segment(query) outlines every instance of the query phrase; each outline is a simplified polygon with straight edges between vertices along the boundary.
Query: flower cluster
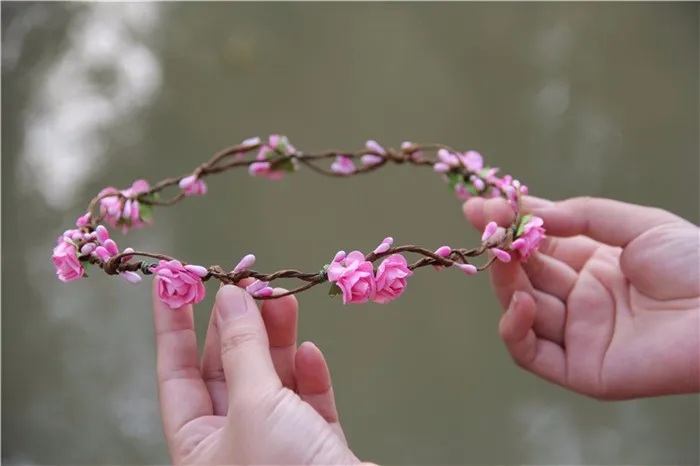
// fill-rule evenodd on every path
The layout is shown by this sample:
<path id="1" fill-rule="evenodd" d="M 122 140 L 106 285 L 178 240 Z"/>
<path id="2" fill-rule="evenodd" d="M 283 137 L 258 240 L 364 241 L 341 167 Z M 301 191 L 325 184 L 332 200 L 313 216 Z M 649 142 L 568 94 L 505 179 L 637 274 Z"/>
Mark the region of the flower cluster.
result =
<path id="1" fill-rule="evenodd" d="M 89 266 L 96 266 L 111 275 L 119 275 L 131 283 L 140 283 L 142 274 L 158 276 L 157 292 L 160 299 L 173 309 L 201 302 L 205 295 L 204 282 L 213 278 L 232 285 L 248 279 L 246 290 L 257 299 L 273 299 L 303 291 L 325 282 L 331 282 L 330 296 L 341 295 L 344 304 L 372 302 L 385 304 L 399 297 L 417 268 L 431 266 L 436 270 L 454 266 L 470 276 L 487 268 L 495 261 L 527 260 L 538 248 L 545 235 L 542 218 L 520 213 L 520 198 L 528 192 L 528 188 L 508 175 L 497 177 L 499 169 L 485 166 L 481 154 L 474 151 L 459 152 L 443 145 L 421 145 L 410 142 L 403 142 L 399 150 L 383 147 L 375 141 L 367 141 L 364 148 L 355 152 L 342 153 L 331 151 L 314 154 L 303 154 L 295 149 L 284 135 L 272 135 L 265 141 L 256 137 L 220 152 L 191 173 L 150 185 L 146 180 L 136 180 L 129 189 L 104 188 L 92 201 L 87 212 L 76 220 L 76 228 L 68 230 L 59 237 L 52 256 L 58 278 L 65 283 L 87 276 Z M 186 263 L 165 255 L 135 251 L 129 247 L 121 251 L 102 222 L 124 233 L 151 223 L 154 205 L 170 206 L 186 197 L 207 195 L 208 190 L 204 177 L 240 166 L 247 167 L 250 176 L 279 180 L 287 173 L 294 173 L 302 165 L 325 175 L 346 177 L 375 170 L 390 163 L 430 167 L 443 178 L 458 199 L 465 200 L 475 196 L 505 198 L 515 213 L 515 221 L 507 228 L 492 222 L 485 227 L 480 246 L 472 249 L 457 249 L 446 246 L 433 250 L 412 246 L 393 246 L 394 239 L 388 236 L 370 253 L 339 251 L 330 263 L 317 273 L 305 273 L 289 269 L 266 274 L 251 270 L 256 258 L 251 254 L 245 255 L 230 272 L 218 266 L 205 267 Z M 283 293 L 276 293 L 269 283 L 279 278 L 298 279 L 306 284 Z M 177 186 L 180 190 L 174 197 L 161 201 L 160 192 L 171 186 Z M 486 253 L 490 253 L 490 259 L 480 267 L 470 262 L 470 258 Z M 412 253 L 423 256 L 410 265 L 402 253 Z M 329 169 L 316 165 L 320 159 L 333 159 Z M 133 260 L 138 256 L 155 259 L 157 263 Z M 425 156 L 427 151 L 435 151 L 436 159 Z"/>
<path id="2" fill-rule="evenodd" d="M 125 233 L 131 228 L 139 228 L 152 223 L 152 210 L 150 204 L 144 204 L 139 201 L 139 195 L 149 193 L 150 187 L 147 181 L 143 180 L 136 180 L 131 187 L 125 190 L 118 190 L 112 187 L 108 187 L 99 192 L 97 199 L 100 201 L 100 214 L 109 225 L 114 228 L 121 227 L 122 232 Z"/>

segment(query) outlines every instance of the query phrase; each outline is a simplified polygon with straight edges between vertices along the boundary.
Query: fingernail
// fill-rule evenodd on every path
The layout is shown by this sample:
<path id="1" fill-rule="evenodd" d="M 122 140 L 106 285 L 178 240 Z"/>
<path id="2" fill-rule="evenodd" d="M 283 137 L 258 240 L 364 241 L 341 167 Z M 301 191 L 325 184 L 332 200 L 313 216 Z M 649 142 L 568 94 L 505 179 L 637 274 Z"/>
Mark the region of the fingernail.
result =
<path id="1" fill-rule="evenodd" d="M 219 290 L 217 301 L 217 306 L 219 310 L 219 317 L 225 322 L 241 317 L 247 313 L 249 304 L 245 292 L 241 289 L 235 286 L 230 285 L 226 285 Z"/>

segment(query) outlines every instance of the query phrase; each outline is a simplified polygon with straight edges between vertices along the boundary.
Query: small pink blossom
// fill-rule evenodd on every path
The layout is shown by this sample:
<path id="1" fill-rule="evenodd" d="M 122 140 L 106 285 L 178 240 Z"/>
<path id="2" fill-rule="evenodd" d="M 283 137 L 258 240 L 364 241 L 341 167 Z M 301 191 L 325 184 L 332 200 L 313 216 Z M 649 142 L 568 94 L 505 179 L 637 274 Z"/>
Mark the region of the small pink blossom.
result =
<path id="1" fill-rule="evenodd" d="M 521 259 L 525 260 L 534 252 L 538 249 L 541 242 L 545 237 L 545 230 L 543 227 L 543 220 L 537 216 L 532 216 L 522 225 L 520 234 L 518 234 L 515 240 L 512 244 L 511 249 L 518 252 Z"/>
<path id="2" fill-rule="evenodd" d="M 362 303 L 367 301 L 374 295 L 376 287 L 374 279 L 374 272 L 372 263 L 365 260 L 364 255 L 358 251 L 353 251 L 344 258 L 344 261 L 331 263 L 328 269 L 327 273 L 329 281 L 334 282 L 342 291 L 344 304 L 351 303 Z"/>
<path id="3" fill-rule="evenodd" d="M 148 192 L 150 189 L 149 183 L 144 180 L 136 180 L 131 187 L 125 190 L 119 191 L 112 187 L 104 188 L 98 195 L 99 197 L 109 194 L 114 194 L 100 200 L 100 211 L 109 225 L 114 228 L 121 226 L 123 232 L 125 232 L 130 228 L 139 228 L 149 223 L 141 218 L 141 211 L 139 201 L 130 198 Z"/>
<path id="4" fill-rule="evenodd" d="M 454 264 L 468 275 L 473 275 L 477 273 L 478 271 L 477 267 L 471 264 L 466 264 L 456 263 L 458 264 Z"/>
<path id="5" fill-rule="evenodd" d="M 151 269 L 158 278 L 157 292 L 160 299 L 172 309 L 178 309 L 189 304 L 195 304 L 203 300 L 205 296 L 205 288 L 200 276 L 186 268 L 179 261 L 175 260 L 168 261 L 164 260 L 160 260 L 159 265 Z"/>
<path id="6" fill-rule="evenodd" d="M 483 168 L 483 158 L 481 154 L 475 151 L 469 151 L 464 154 L 458 154 L 458 156 L 463 165 L 470 171 L 475 172 L 480 172 Z"/>
<path id="7" fill-rule="evenodd" d="M 412 271 L 408 269 L 408 265 L 406 260 L 401 254 L 393 254 L 383 260 L 379 266 L 376 273 L 376 290 L 372 300 L 378 303 L 384 304 L 395 299 L 402 294 L 406 286 L 406 278 L 412 275 Z"/>
<path id="8" fill-rule="evenodd" d="M 356 170 L 355 166 L 350 158 L 340 155 L 342 156 L 338 156 L 331 166 L 331 170 L 335 173 L 346 175 L 353 174 Z"/>
<path id="9" fill-rule="evenodd" d="M 78 258 L 78 253 L 75 246 L 63 240 L 54 248 L 52 258 L 53 263 L 56 269 L 56 273 L 59 279 L 65 283 L 75 280 L 84 276 L 85 272 L 84 268 Z"/>
<path id="10" fill-rule="evenodd" d="M 234 268 L 232 273 L 236 274 L 242 272 L 246 270 L 254 264 L 256 260 L 256 258 L 253 254 L 249 254 L 244 256 Z"/>
<path id="11" fill-rule="evenodd" d="M 178 185 L 183 191 L 186 196 L 203 195 L 207 194 L 207 186 L 205 182 L 201 179 L 194 175 L 190 175 L 181 179 Z"/>
<path id="12" fill-rule="evenodd" d="M 256 158 L 259 161 L 249 165 L 249 174 L 252 176 L 264 176 L 271 180 L 279 180 L 283 178 L 285 174 L 285 170 L 271 170 L 272 165 L 267 160 L 276 158 L 282 156 L 287 156 L 296 153 L 295 149 L 289 142 L 285 136 L 273 135 L 269 137 L 268 143 L 261 146 Z M 298 161 L 294 158 L 289 159 L 294 171 L 298 169 Z"/>
<path id="13" fill-rule="evenodd" d="M 381 254 L 389 250 L 391 246 L 393 243 L 393 238 L 391 237 L 386 237 L 380 244 L 373 252 L 375 253 L 373 254 Z"/>

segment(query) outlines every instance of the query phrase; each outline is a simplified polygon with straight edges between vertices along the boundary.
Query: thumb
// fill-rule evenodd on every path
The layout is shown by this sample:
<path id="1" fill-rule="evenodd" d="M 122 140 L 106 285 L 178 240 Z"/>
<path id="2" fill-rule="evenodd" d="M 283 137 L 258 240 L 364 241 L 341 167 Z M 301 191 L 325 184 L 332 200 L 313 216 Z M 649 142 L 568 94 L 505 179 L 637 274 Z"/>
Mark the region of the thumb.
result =
<path id="1" fill-rule="evenodd" d="M 227 285 L 218 290 L 215 303 L 216 321 L 220 339 L 222 364 L 226 380 L 230 406 L 234 405 L 263 393 L 267 393 L 281 388 L 282 384 L 275 371 L 269 350 L 267 334 L 259 311 L 252 297 L 242 289 L 235 286 Z"/>
<path id="2" fill-rule="evenodd" d="M 581 235 L 587 236 L 595 240 L 612 246 L 625 247 L 638 236 L 650 229 L 660 225 L 682 221 L 680 218 L 669 212 L 658 208 L 646 207 L 603 198 L 578 197 L 559 202 L 551 206 L 533 209 L 532 213 L 544 220 L 548 236 L 567 237 Z"/>

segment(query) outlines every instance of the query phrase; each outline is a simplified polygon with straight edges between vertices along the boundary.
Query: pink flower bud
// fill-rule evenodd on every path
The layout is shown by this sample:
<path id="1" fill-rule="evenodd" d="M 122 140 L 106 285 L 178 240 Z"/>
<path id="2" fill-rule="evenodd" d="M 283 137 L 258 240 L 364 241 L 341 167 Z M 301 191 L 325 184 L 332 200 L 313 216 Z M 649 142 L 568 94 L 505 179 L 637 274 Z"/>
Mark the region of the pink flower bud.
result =
<path id="1" fill-rule="evenodd" d="M 511 256 L 509 253 L 498 248 L 491 248 L 490 251 L 492 251 L 497 258 L 501 261 L 505 263 L 507 263 L 511 261 Z"/>
<path id="2" fill-rule="evenodd" d="M 104 262 L 107 262 L 111 257 L 109 253 L 105 248 L 104 246 L 99 246 L 94 250 L 94 255 Z"/>
<path id="3" fill-rule="evenodd" d="M 185 265 L 184 268 L 188 271 L 202 278 L 206 276 L 208 274 L 208 270 L 205 267 L 197 265 Z"/>
<path id="4" fill-rule="evenodd" d="M 269 172 L 270 168 L 270 164 L 267 162 L 254 162 L 249 167 L 249 174 L 252 176 L 256 176 L 265 174 Z"/>
<path id="5" fill-rule="evenodd" d="M 91 216 L 90 211 L 77 219 L 76 224 L 77 227 L 83 227 L 88 224 Z"/>
<path id="6" fill-rule="evenodd" d="M 76 230 L 75 230 L 71 232 L 70 238 L 74 241 L 78 241 L 82 239 L 83 235 L 80 231 Z"/>
<path id="7" fill-rule="evenodd" d="M 447 258 L 451 253 L 452 249 L 448 246 L 442 246 L 435 251 L 435 253 L 439 256 Z M 438 271 L 442 269 L 443 267 L 441 266 L 433 265 L 433 268 Z"/>
<path id="8" fill-rule="evenodd" d="M 233 270 L 234 275 L 235 274 L 242 272 L 246 270 L 253 265 L 257 258 L 252 254 L 248 254 L 242 258 Z"/>
<path id="9" fill-rule="evenodd" d="M 523 247 L 526 243 L 524 239 L 518 239 L 512 242 L 511 249 L 516 250 L 517 250 Z"/>
<path id="10" fill-rule="evenodd" d="M 371 154 L 366 154 L 361 157 L 361 161 L 364 166 L 368 166 L 375 165 L 382 162 L 383 158 L 379 156 Z"/>
<path id="11" fill-rule="evenodd" d="M 270 287 L 265 287 L 256 292 L 253 296 L 258 297 L 265 297 L 270 296 L 273 294 L 274 290 Z"/>
<path id="12" fill-rule="evenodd" d="M 382 242 L 373 252 L 376 254 L 381 254 L 389 250 L 391 246 L 393 243 L 393 238 L 389 237 L 386 237 Z"/>
<path id="13" fill-rule="evenodd" d="M 341 262 L 345 259 L 346 255 L 345 251 L 343 251 L 341 250 L 336 253 L 332 262 Z"/>
<path id="14" fill-rule="evenodd" d="M 473 275 L 477 273 L 479 271 L 478 270 L 474 265 L 470 264 L 459 264 L 458 262 L 457 267 L 458 267 L 467 274 L 469 275 Z"/>
<path id="15" fill-rule="evenodd" d="M 528 187 L 526 185 L 522 185 L 520 189 L 520 190 L 523 195 L 527 195 L 529 191 Z"/>
<path id="16" fill-rule="evenodd" d="M 244 140 L 241 144 L 241 145 L 246 146 L 255 146 L 261 144 L 262 140 L 258 137 L 255 137 Z"/>
<path id="17" fill-rule="evenodd" d="M 436 254 L 442 257 L 447 257 L 451 254 L 452 250 L 449 246 L 442 246 L 435 251 L 435 255 Z"/>
<path id="18" fill-rule="evenodd" d="M 98 240 L 100 244 L 104 245 L 106 241 L 110 239 L 110 236 L 108 230 L 102 225 L 98 225 L 94 233 L 96 234 L 97 240 Z"/>
<path id="19" fill-rule="evenodd" d="M 402 141 L 401 148 L 403 150 L 407 150 L 412 148 L 413 147 L 413 143 L 408 141 L 404 141 L 403 143 Z"/>
<path id="20" fill-rule="evenodd" d="M 92 253 L 96 248 L 97 247 L 95 243 L 86 243 L 81 247 L 80 252 L 81 255 L 88 255 Z"/>
<path id="21" fill-rule="evenodd" d="M 482 242 L 488 240 L 496 231 L 498 227 L 497 223 L 492 221 L 487 224 L 481 238 Z"/>
<path id="22" fill-rule="evenodd" d="M 119 250 L 116 244 L 112 239 L 109 239 L 105 241 L 104 246 L 107 252 L 112 256 L 119 254 Z"/>
<path id="23" fill-rule="evenodd" d="M 131 217 L 132 211 L 132 202 L 129 198 L 124 203 L 124 208 L 123 206 L 122 214 L 123 218 L 128 219 L 132 218 Z"/>
<path id="24" fill-rule="evenodd" d="M 433 167 L 435 172 L 440 173 L 446 173 L 450 171 L 451 167 L 445 163 L 440 162 L 436 163 L 435 163 Z"/>
<path id="25" fill-rule="evenodd" d="M 378 154 L 385 154 L 385 150 L 375 141 L 374 140 L 371 140 L 367 141 L 365 146 L 367 150 L 374 152 Z"/>
<path id="26" fill-rule="evenodd" d="M 474 176 L 473 175 L 470 179 L 476 190 L 480 192 L 484 190 L 486 186 L 484 182 L 481 178 Z"/>
<path id="27" fill-rule="evenodd" d="M 246 287 L 246 292 L 247 292 L 253 296 L 256 296 L 256 293 L 265 288 L 268 287 L 269 283 L 264 281 L 256 280 L 255 281 Z"/>
<path id="28" fill-rule="evenodd" d="M 133 256 L 129 255 L 125 255 L 124 257 L 123 255 L 121 261 L 123 262 L 127 262 L 133 258 Z M 133 248 L 128 247 L 123 250 L 123 253 L 129 254 L 134 252 Z"/>
<path id="29" fill-rule="evenodd" d="M 123 271 L 125 272 L 120 272 L 120 275 L 126 280 L 131 283 L 136 284 L 140 283 L 142 279 L 140 275 L 134 272 L 128 271 Z"/>

